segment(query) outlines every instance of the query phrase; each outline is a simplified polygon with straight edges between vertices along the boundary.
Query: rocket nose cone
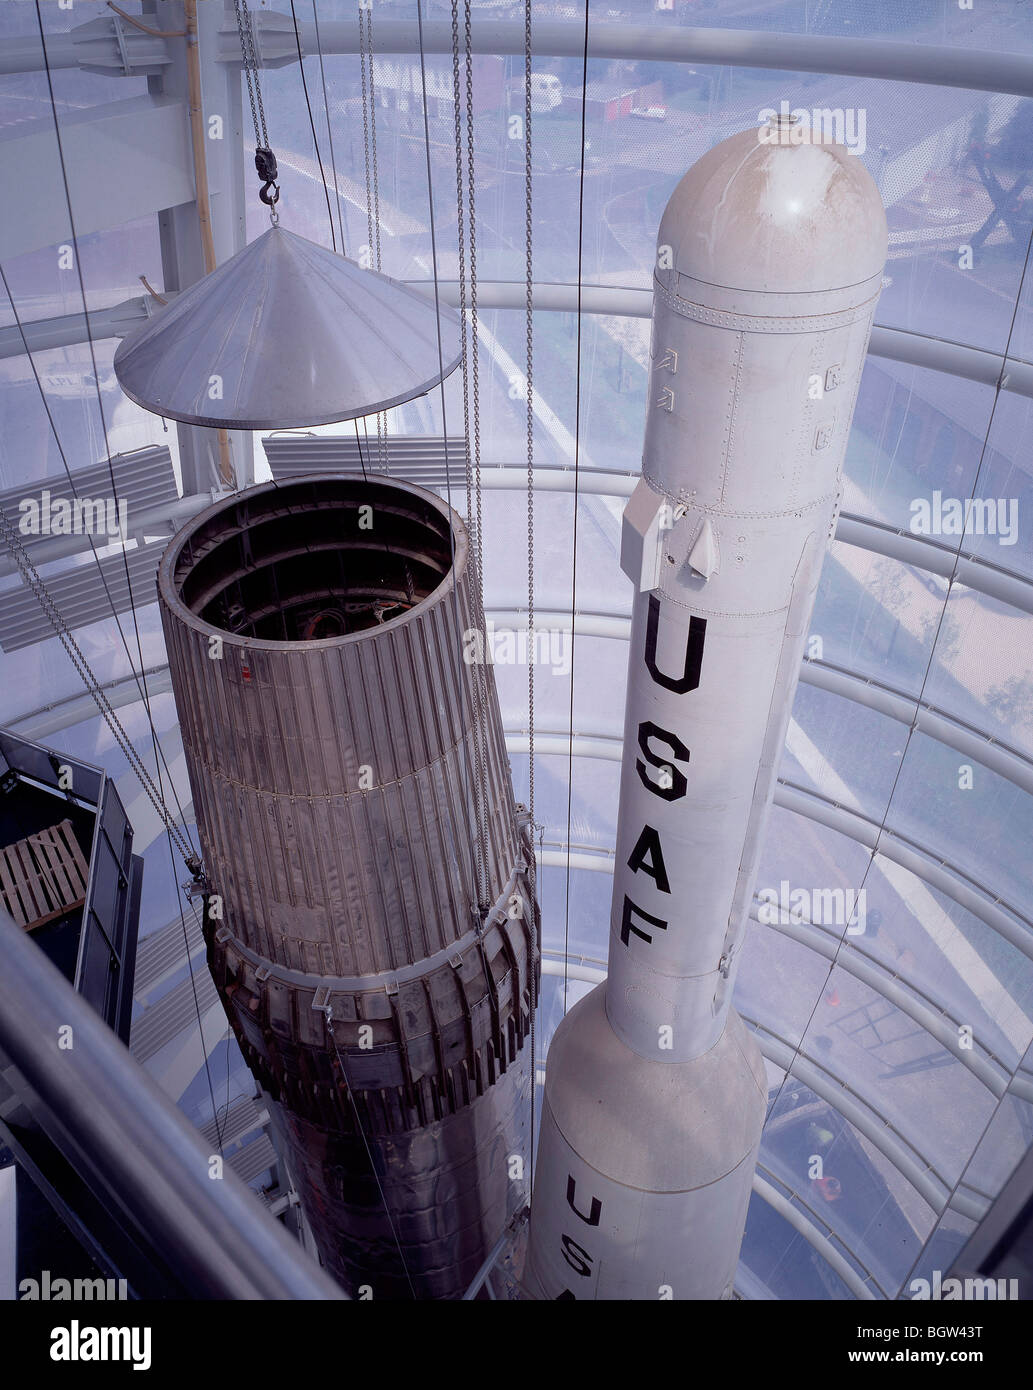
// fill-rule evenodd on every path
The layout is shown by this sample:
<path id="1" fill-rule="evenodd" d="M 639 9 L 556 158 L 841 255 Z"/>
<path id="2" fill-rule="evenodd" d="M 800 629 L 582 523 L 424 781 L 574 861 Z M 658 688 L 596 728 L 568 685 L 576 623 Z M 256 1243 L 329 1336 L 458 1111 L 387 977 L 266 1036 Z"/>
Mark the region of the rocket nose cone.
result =
<path id="1" fill-rule="evenodd" d="M 818 112 L 794 120 L 777 115 L 716 145 L 693 165 L 674 190 L 663 216 L 658 237 L 657 277 L 663 283 L 670 274 L 735 289 L 783 293 L 821 291 L 855 285 L 881 272 L 887 249 L 886 219 L 878 189 L 862 162 L 857 139 L 850 148 L 827 137 L 824 118 L 845 114 Z M 845 127 L 860 131 L 859 112 Z"/>

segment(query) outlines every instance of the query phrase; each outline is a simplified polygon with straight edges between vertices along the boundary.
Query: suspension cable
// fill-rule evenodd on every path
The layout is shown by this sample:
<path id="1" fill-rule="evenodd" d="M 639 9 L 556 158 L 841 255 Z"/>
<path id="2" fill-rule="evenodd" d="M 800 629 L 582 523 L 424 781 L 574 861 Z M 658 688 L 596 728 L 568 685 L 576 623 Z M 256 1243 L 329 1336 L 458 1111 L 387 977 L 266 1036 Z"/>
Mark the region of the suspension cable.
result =
<path id="1" fill-rule="evenodd" d="M 72 635 L 57 606 L 5 512 L 0 508 L 0 527 L 25 582 L 34 594 L 110 729 L 113 736 L 142 785 L 160 819 L 174 839 L 188 866 L 198 863 L 196 857 L 172 817 L 81 649 Z"/>
<path id="2" fill-rule="evenodd" d="M 25 355 L 34 378 L 53 437 L 74 497 L 78 498 L 78 491 L 33 357 L 31 353 L 26 335 L 2 265 L 0 265 L 0 280 L 10 303 Z M 149 721 L 151 720 L 149 700 L 146 684 L 146 670 L 137 671 L 117 609 L 92 536 L 86 535 L 97 567 L 97 573 L 107 598 L 138 693 Z M 181 820 L 186 820 L 164 751 L 157 739 L 157 750 L 166 771 Z M 156 741 L 156 732 L 152 735 Z"/>
<path id="3" fill-rule="evenodd" d="M 361 100 L 363 127 L 363 145 L 365 172 L 367 239 L 366 250 L 370 265 L 374 265 L 373 207 L 370 162 L 369 120 L 367 100 L 366 41 L 366 33 L 363 15 L 362 0 L 359 0 L 359 50 L 361 89 Z"/>
<path id="4" fill-rule="evenodd" d="M 474 484 L 476 515 L 474 534 L 478 579 L 483 575 L 479 395 L 479 352 L 477 286 L 475 136 L 473 113 L 473 70 L 471 0 L 465 0 L 464 8 L 467 183 L 469 206 L 470 290 L 470 314 L 472 355 L 473 449 Z"/>
<path id="5" fill-rule="evenodd" d="M 458 0 L 451 1 L 454 122 L 454 132 L 456 152 L 457 233 L 459 304 L 461 331 L 461 361 L 464 431 L 466 443 L 465 472 L 466 494 L 466 520 L 469 529 L 473 519 L 473 488 L 469 383 L 468 327 L 466 284 L 465 219 L 462 133 L 458 21 Z"/>
<path id="6" fill-rule="evenodd" d="M 537 864 L 534 839 L 535 827 L 535 567 L 534 536 L 533 283 L 532 250 L 533 238 L 532 139 L 532 55 L 531 0 L 525 0 L 524 21 L 524 74 L 525 90 L 524 113 L 525 161 L 525 260 L 526 282 L 525 317 L 526 353 L 527 513 L 528 715 L 528 801 L 531 852 L 529 868 L 532 912 L 532 954 L 529 969 L 531 1073 L 530 1098 L 530 1175 L 533 1184 L 535 1152 L 536 1043 L 535 1020 L 537 1005 L 536 957 L 539 947 L 536 918 L 537 896 Z"/>
<path id="7" fill-rule="evenodd" d="M 179 911 L 185 954 L 192 997 L 208 1090 L 210 1098 L 217 1143 L 220 1155 L 224 1155 L 224 1140 L 219 1110 L 217 1109 L 208 1050 L 205 1044 L 200 1004 L 192 958 L 185 912 L 183 906 L 183 891 L 180 887 L 177 892 L 177 904 Z M 170 861 L 175 877 L 175 861 L 171 834 L 167 826 L 166 833 Z"/>
<path id="8" fill-rule="evenodd" d="M 568 756 L 567 817 L 565 887 L 563 1015 L 567 1013 L 569 928 L 570 906 L 572 790 L 573 774 L 573 740 L 576 633 L 577 543 L 579 496 L 582 347 L 582 291 L 587 75 L 589 35 L 589 0 L 585 0 L 585 9 L 582 66 L 581 135 L 578 212 L 576 370 L 575 385 L 575 429 L 572 537 L 571 610 L 571 645 Z"/>
<path id="9" fill-rule="evenodd" d="M 290 0 L 290 4 L 300 73 L 307 112 L 318 166 L 323 188 L 330 227 L 332 249 L 337 252 L 337 243 L 330 197 L 317 136 L 304 68 L 304 58 L 301 45 L 294 0 Z M 326 117 L 329 123 L 329 112 Z"/>
<path id="10" fill-rule="evenodd" d="M 368 39 L 365 21 L 367 11 L 365 0 L 358 0 L 359 46 L 362 116 L 367 228 L 367 255 L 370 267 L 379 272 L 381 267 L 380 252 L 379 199 L 374 194 L 377 156 L 375 140 L 375 131 L 371 142 L 371 119 L 375 121 L 373 90 L 372 22 L 370 16 L 370 27 Z M 383 411 L 376 413 L 377 449 L 377 460 L 381 471 L 387 471 L 386 444 L 382 425 Z M 374 228 L 374 209 L 376 209 L 376 232 Z M 369 70 L 367 75 L 367 52 Z"/>
<path id="11" fill-rule="evenodd" d="M 379 274 L 382 270 L 380 206 L 379 199 L 379 168 L 376 121 L 376 100 L 372 0 L 360 0 L 359 16 L 361 29 L 363 12 L 366 18 L 369 102 L 370 160 L 372 175 L 372 219 L 374 243 L 371 247 L 374 268 Z M 378 447 L 378 457 L 382 468 L 386 471 L 388 467 L 387 444 L 387 411 L 377 411 L 376 416 L 376 427 Z"/>
<path id="12" fill-rule="evenodd" d="M 417 14 L 420 55 L 425 154 L 433 278 L 440 400 L 445 461 L 445 485 L 448 504 L 452 508 L 452 491 L 444 379 L 445 374 L 441 327 L 440 285 L 438 275 L 432 175 L 430 156 L 429 122 L 426 95 L 426 63 L 423 37 L 422 0 L 417 0 Z M 462 763 L 466 809 L 473 826 L 474 890 L 480 921 L 490 907 L 486 885 L 488 878 L 486 862 L 487 828 L 478 805 L 479 788 L 475 785 L 471 788 L 472 777 L 467 753 Z M 475 565 L 471 546 L 467 564 L 473 565 L 472 603 L 474 619 L 483 635 L 483 601 L 478 596 L 480 592 L 480 574 Z M 477 674 L 471 684 L 474 688 L 471 716 L 471 735 L 477 750 L 480 718 L 477 707 Z M 458 601 L 458 585 L 452 584 L 452 601 L 457 637 L 462 644 L 463 637 Z M 464 682 L 460 681 L 460 718 L 464 717 Z M 455 564 L 455 537 L 450 527 L 450 546 L 453 568 Z M 473 662 L 474 672 L 483 663 Z"/>
<path id="13" fill-rule="evenodd" d="M 335 200 L 337 209 L 341 256 L 346 255 L 346 242 L 343 223 L 342 201 L 336 169 L 331 117 L 329 107 L 316 1 L 312 0 L 313 19 L 326 121 Z"/>
<path id="14" fill-rule="evenodd" d="M 134 679 L 140 692 L 149 725 L 159 785 L 156 789 L 121 724 L 103 693 L 99 692 L 132 755 L 128 760 L 141 779 L 145 790 L 152 800 L 156 794 L 159 801 L 155 808 L 164 823 L 174 825 L 165 802 L 161 766 L 164 760 L 181 819 L 185 820 L 168 764 L 161 749 L 152 715 L 139 627 L 128 562 L 128 553 L 123 544 L 122 558 L 140 666 L 138 675 L 118 613 L 92 538 L 88 538 Z M 36 0 L 36 13 L 66 204 L 80 295 L 87 329 L 87 342 L 92 367 L 112 496 L 117 509 L 119 504 L 118 491 L 108 437 L 99 369 L 89 319 L 88 307 L 62 140 L 39 0 Z M 58 611 L 20 540 L 8 525 L 4 530 L 9 532 L 8 541 L 22 574 L 50 616 L 40 596 L 44 594 L 60 625 L 55 628 L 70 656 L 69 641 L 84 663 L 91 679 L 84 678 L 92 696 L 97 701 L 93 688 L 99 689 L 99 685 Z M 36 367 L 5 275 L 0 267 L 0 275 L 10 302 L 26 354 L 40 393 L 63 465 L 74 495 L 78 495 Z M 177 843 L 192 874 L 199 869 L 200 861 L 191 844 L 176 829 Z M 72 657 L 79 674 L 84 674 Z"/>
<path id="15" fill-rule="evenodd" d="M 126 550 L 121 551 L 140 664 L 140 677 L 137 681 L 149 724 L 158 780 L 156 787 L 130 739 L 19 538 L 2 511 L 0 517 L 8 544 L 25 581 L 29 584 L 127 760 L 136 775 L 166 831 L 170 860 L 174 863 L 173 841 L 194 878 L 199 879 L 204 870 L 190 838 L 185 837 L 169 812 L 165 799 L 161 765 L 164 761 L 181 820 L 186 821 L 172 775 L 159 742 L 150 707 L 142 645 Z M 108 437 L 99 373 L 89 320 L 85 288 L 65 161 L 40 7 L 36 0 L 36 11 L 43 52 L 73 248 L 110 479 L 116 506 L 118 497 Z M 75 487 L 60 440 L 6 280 L 0 271 L 38 387 L 74 494 Z M 89 540 L 135 680 L 137 672 L 93 542 Z M 222 1154 L 222 1132 L 216 1108 L 210 1065 L 201 1032 L 201 1044 L 218 1145 Z M 194 973 L 188 950 L 187 961 L 195 1010 L 200 1030 L 201 1018 Z M 188 943 L 185 918 L 179 903 L 185 947 Z"/>
<path id="16" fill-rule="evenodd" d="M 376 119 L 373 22 L 372 13 L 372 0 L 366 0 L 365 9 L 367 28 L 367 54 L 369 86 L 371 147 L 371 157 L 373 184 L 373 219 L 375 242 L 375 267 L 379 272 L 382 268 L 381 245 L 381 237 Z"/>

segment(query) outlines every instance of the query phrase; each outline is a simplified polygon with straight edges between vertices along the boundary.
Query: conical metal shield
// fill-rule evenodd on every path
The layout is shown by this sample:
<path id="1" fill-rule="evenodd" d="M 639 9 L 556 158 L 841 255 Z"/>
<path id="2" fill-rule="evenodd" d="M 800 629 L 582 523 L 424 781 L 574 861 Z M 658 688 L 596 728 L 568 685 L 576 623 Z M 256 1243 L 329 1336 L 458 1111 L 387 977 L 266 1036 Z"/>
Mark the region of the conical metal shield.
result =
<path id="1" fill-rule="evenodd" d="M 330 423 L 369 414 L 424 394 L 455 368 L 461 356 L 460 319 L 452 310 L 442 310 L 439 321 L 433 301 L 389 277 L 361 268 L 351 261 L 277 225 L 184 292 L 121 343 L 114 357 L 114 370 L 124 393 L 141 407 L 169 418 L 206 427 L 237 429 L 280 429 Z"/>

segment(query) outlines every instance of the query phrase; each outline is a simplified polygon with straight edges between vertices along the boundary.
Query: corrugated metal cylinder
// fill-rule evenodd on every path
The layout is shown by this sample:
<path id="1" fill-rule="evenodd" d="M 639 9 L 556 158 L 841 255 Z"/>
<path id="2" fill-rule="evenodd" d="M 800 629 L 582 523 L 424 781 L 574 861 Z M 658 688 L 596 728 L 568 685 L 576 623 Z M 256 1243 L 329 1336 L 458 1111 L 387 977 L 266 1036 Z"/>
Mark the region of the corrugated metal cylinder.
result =
<path id="1" fill-rule="evenodd" d="M 158 571 L 161 610 L 211 897 L 207 932 L 210 964 L 241 1045 L 255 1074 L 282 1105 L 295 1178 L 324 1259 L 345 1283 L 372 1285 L 374 1296 L 456 1296 L 526 1194 L 508 1175 L 529 1114 L 524 1063 L 536 918 L 529 883 L 531 844 L 526 815 L 515 807 L 491 668 L 464 662 L 464 635 L 477 628 L 476 582 L 464 524 L 438 497 L 410 484 L 324 475 L 254 488 L 210 507 L 172 542 Z"/>

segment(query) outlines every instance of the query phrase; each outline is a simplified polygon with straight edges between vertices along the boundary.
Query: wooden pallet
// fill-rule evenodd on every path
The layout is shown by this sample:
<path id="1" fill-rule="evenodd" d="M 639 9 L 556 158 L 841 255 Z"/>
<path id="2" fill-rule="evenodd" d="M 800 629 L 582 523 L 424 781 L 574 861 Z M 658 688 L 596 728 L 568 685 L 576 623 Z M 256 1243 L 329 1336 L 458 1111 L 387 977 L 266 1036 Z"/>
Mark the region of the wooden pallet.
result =
<path id="1" fill-rule="evenodd" d="M 0 850 L 0 901 L 17 923 L 28 931 L 84 906 L 89 870 L 69 819 Z"/>

